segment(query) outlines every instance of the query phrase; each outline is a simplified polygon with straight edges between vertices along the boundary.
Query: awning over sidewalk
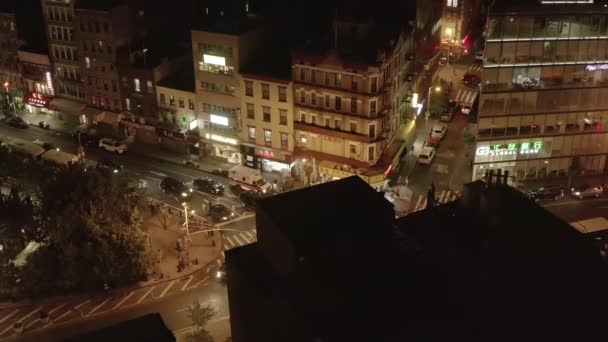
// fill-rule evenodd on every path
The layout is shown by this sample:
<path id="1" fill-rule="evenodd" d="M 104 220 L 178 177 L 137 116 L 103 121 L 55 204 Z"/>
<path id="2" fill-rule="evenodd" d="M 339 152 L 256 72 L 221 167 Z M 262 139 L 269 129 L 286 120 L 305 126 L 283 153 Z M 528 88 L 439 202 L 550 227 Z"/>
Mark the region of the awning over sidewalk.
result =
<path id="1" fill-rule="evenodd" d="M 51 101 L 50 105 L 50 109 L 68 114 L 76 116 L 81 116 L 82 112 L 86 106 L 86 104 L 70 100 L 58 98 L 56 98 Z"/>

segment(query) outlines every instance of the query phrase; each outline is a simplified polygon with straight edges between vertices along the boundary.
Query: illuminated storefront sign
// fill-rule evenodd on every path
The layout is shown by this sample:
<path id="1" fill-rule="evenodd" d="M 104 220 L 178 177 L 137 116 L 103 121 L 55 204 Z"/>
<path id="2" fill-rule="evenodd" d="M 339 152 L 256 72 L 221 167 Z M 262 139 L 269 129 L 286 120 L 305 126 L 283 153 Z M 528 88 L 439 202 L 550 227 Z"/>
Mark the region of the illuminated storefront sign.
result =
<path id="1" fill-rule="evenodd" d="M 189 123 L 189 130 L 193 130 L 197 128 L 198 126 L 198 120 L 195 119 L 193 120 Z"/>
<path id="2" fill-rule="evenodd" d="M 35 93 L 30 94 L 24 98 L 24 102 L 29 105 L 36 107 L 43 108 L 49 108 L 49 100 L 39 94 Z"/>
<path id="3" fill-rule="evenodd" d="M 585 69 L 587 71 L 605 70 L 607 70 L 608 68 L 608 64 L 596 64 L 592 65 L 587 65 Z"/>
<path id="4" fill-rule="evenodd" d="M 204 63 L 209 64 L 219 65 L 222 66 L 226 66 L 225 59 L 224 57 L 217 56 L 205 54 L 204 53 L 203 58 Z"/>
<path id="5" fill-rule="evenodd" d="M 477 156 L 484 156 L 488 155 L 495 156 L 514 155 L 519 154 L 538 154 L 543 146 L 543 142 L 538 141 L 536 142 L 532 142 L 501 144 L 495 144 L 487 146 L 482 146 L 477 148 L 476 153 Z"/>
<path id="6" fill-rule="evenodd" d="M 53 93 L 53 86 L 51 74 L 50 72 L 46 72 L 45 76 L 46 80 L 47 86 L 51 93 Z"/>
<path id="7" fill-rule="evenodd" d="M 594 0 L 541 0 L 541 4 L 593 4 L 594 2 Z"/>
<path id="8" fill-rule="evenodd" d="M 211 114 L 210 117 L 210 122 L 216 124 L 224 126 L 228 126 L 229 124 L 228 118 L 226 117 L 213 114 Z"/>
<path id="9" fill-rule="evenodd" d="M 214 134 L 205 134 L 205 138 L 211 140 L 223 143 L 234 145 L 238 145 L 238 141 L 235 139 L 222 136 Z"/>
<path id="10" fill-rule="evenodd" d="M 258 153 L 261 157 L 266 158 L 274 159 L 275 157 L 275 156 L 274 152 L 267 150 L 259 150 Z"/>

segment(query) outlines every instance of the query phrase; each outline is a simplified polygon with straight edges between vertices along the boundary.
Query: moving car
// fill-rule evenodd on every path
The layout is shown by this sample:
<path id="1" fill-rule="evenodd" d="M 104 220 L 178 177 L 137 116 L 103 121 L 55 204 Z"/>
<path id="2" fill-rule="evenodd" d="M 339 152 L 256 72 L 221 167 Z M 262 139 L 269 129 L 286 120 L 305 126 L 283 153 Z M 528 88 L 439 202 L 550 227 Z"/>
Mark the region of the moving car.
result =
<path id="1" fill-rule="evenodd" d="M 209 205 L 209 216 L 210 216 L 217 222 L 223 222 L 228 220 L 234 217 L 234 213 L 230 211 L 227 207 L 221 204 L 217 203 Z"/>
<path id="2" fill-rule="evenodd" d="M 227 280 L 227 277 L 226 266 L 224 262 L 218 269 L 216 272 L 216 278 L 221 281 L 224 282 L 228 281 Z"/>
<path id="3" fill-rule="evenodd" d="M 37 139 L 33 141 L 33 143 L 38 145 L 42 147 L 47 151 L 56 148 L 54 144 L 43 141 L 39 139 Z"/>
<path id="4" fill-rule="evenodd" d="M 467 85 L 468 86 L 476 87 L 480 85 L 481 81 L 481 78 L 478 76 L 474 74 L 465 74 L 462 79 L 463 84 Z"/>
<path id="5" fill-rule="evenodd" d="M 168 194 L 173 195 L 185 200 L 190 200 L 193 190 L 180 181 L 174 178 L 170 177 L 166 177 L 161 181 L 160 186 L 163 191 Z"/>
<path id="6" fill-rule="evenodd" d="M 542 186 L 532 190 L 525 192 L 527 196 L 537 202 L 543 201 L 558 200 L 564 197 L 564 188 L 560 186 L 554 185 L 550 185 L 546 186 Z"/>
<path id="7" fill-rule="evenodd" d="M 436 152 L 435 148 L 429 147 L 423 147 L 419 155 L 418 159 L 418 163 L 427 165 L 431 164 L 435 156 Z"/>
<path id="8" fill-rule="evenodd" d="M 106 172 L 111 174 L 118 173 L 124 169 L 124 166 L 118 162 L 114 160 L 103 158 L 105 159 L 100 159 L 97 163 L 96 168 L 102 172 Z"/>
<path id="9" fill-rule="evenodd" d="M 229 180 L 229 184 L 232 186 L 237 186 L 243 190 L 248 191 L 255 191 L 265 193 L 272 189 L 272 185 L 262 178 L 260 170 L 250 168 L 245 166 L 240 165 L 236 165 L 230 169 L 228 174 Z"/>
<path id="10" fill-rule="evenodd" d="M 224 195 L 224 186 L 212 179 L 208 177 L 204 177 L 202 178 L 198 178 L 193 181 L 193 187 L 197 190 L 208 193 L 216 195 Z"/>
<path id="11" fill-rule="evenodd" d="M 123 154 L 127 151 L 127 147 L 126 145 L 121 143 L 116 140 L 108 138 L 102 138 L 99 142 L 99 148 L 104 149 L 107 151 L 112 152 L 119 154 Z"/>
<path id="12" fill-rule="evenodd" d="M 434 138 L 439 139 L 443 139 L 445 136 L 447 132 L 447 124 L 438 124 L 434 125 L 431 131 L 431 137 Z"/>
<path id="13" fill-rule="evenodd" d="M 29 122 L 28 122 L 22 118 L 17 116 L 13 116 L 7 120 L 7 123 L 11 126 L 18 128 L 22 128 L 24 129 L 29 127 Z"/>
<path id="14" fill-rule="evenodd" d="M 603 190 L 602 186 L 592 186 L 588 184 L 584 184 L 579 186 L 571 188 L 571 193 L 573 197 L 580 199 L 588 198 L 589 197 L 593 197 L 597 198 L 603 194 Z"/>

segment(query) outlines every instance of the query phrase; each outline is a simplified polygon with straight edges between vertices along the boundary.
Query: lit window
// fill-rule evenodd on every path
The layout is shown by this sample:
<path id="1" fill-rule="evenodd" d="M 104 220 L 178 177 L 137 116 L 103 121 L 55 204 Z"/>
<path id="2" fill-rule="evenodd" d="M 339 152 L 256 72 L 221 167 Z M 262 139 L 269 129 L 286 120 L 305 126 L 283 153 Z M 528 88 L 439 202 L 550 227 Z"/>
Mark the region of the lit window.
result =
<path id="1" fill-rule="evenodd" d="M 130 100 L 129 98 L 125 98 L 125 104 L 126 110 L 131 110 Z"/>
<path id="2" fill-rule="evenodd" d="M 264 139 L 265 143 L 271 143 L 272 141 L 272 131 L 267 129 L 264 129 Z"/>
<path id="3" fill-rule="evenodd" d="M 447 0 L 447 6 L 450 7 L 458 7 L 458 0 Z"/>
<path id="4" fill-rule="evenodd" d="M 300 138 L 300 143 L 304 145 L 308 144 L 307 143 L 307 137 L 305 135 L 301 135 Z"/>
<path id="5" fill-rule="evenodd" d="M 137 78 L 135 78 L 133 79 L 134 83 L 134 88 L 136 92 L 141 92 L 141 87 L 140 80 Z"/>
<path id="6" fill-rule="evenodd" d="M 151 80 L 148 80 L 147 83 L 147 87 L 148 93 L 152 94 L 153 92 L 153 84 Z"/>
<path id="7" fill-rule="evenodd" d="M 281 146 L 283 147 L 287 147 L 288 145 L 288 133 L 281 132 L 280 134 Z"/>
<path id="8" fill-rule="evenodd" d="M 248 133 L 249 139 L 255 140 L 256 138 L 256 128 L 252 126 L 249 126 L 248 129 Z"/>
<path id="9" fill-rule="evenodd" d="M 85 65 L 88 70 L 90 67 L 90 59 L 89 57 L 85 57 Z"/>

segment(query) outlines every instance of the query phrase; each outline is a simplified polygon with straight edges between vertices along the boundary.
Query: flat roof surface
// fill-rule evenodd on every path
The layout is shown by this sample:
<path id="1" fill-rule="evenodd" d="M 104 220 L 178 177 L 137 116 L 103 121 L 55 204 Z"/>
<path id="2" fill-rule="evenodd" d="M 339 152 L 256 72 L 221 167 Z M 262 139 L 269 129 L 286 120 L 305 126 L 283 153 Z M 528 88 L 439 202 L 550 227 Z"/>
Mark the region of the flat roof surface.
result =
<path id="1" fill-rule="evenodd" d="M 496 0 L 494 4 L 491 8 L 491 14 L 502 14 L 517 13 L 535 15 L 541 15 L 549 13 L 562 14 L 576 13 L 603 14 L 608 13 L 608 8 L 603 6 L 607 4 L 606 0 L 594 0 L 594 4 L 582 3 L 543 3 L 539 0 Z"/>
<path id="2" fill-rule="evenodd" d="M 127 0 L 76 0 L 75 7 L 77 9 L 93 10 L 102 11 L 107 11 L 112 9 L 120 5 L 126 4 Z"/>
<path id="3" fill-rule="evenodd" d="M 195 92 L 195 81 L 194 72 L 189 63 L 190 68 L 182 68 L 168 77 L 163 79 L 157 83 L 158 86 L 190 92 Z"/>
<path id="4" fill-rule="evenodd" d="M 570 223 L 573 227 L 582 233 L 586 234 L 606 230 L 608 230 L 608 220 L 603 217 L 594 218 L 573 222 Z"/>

